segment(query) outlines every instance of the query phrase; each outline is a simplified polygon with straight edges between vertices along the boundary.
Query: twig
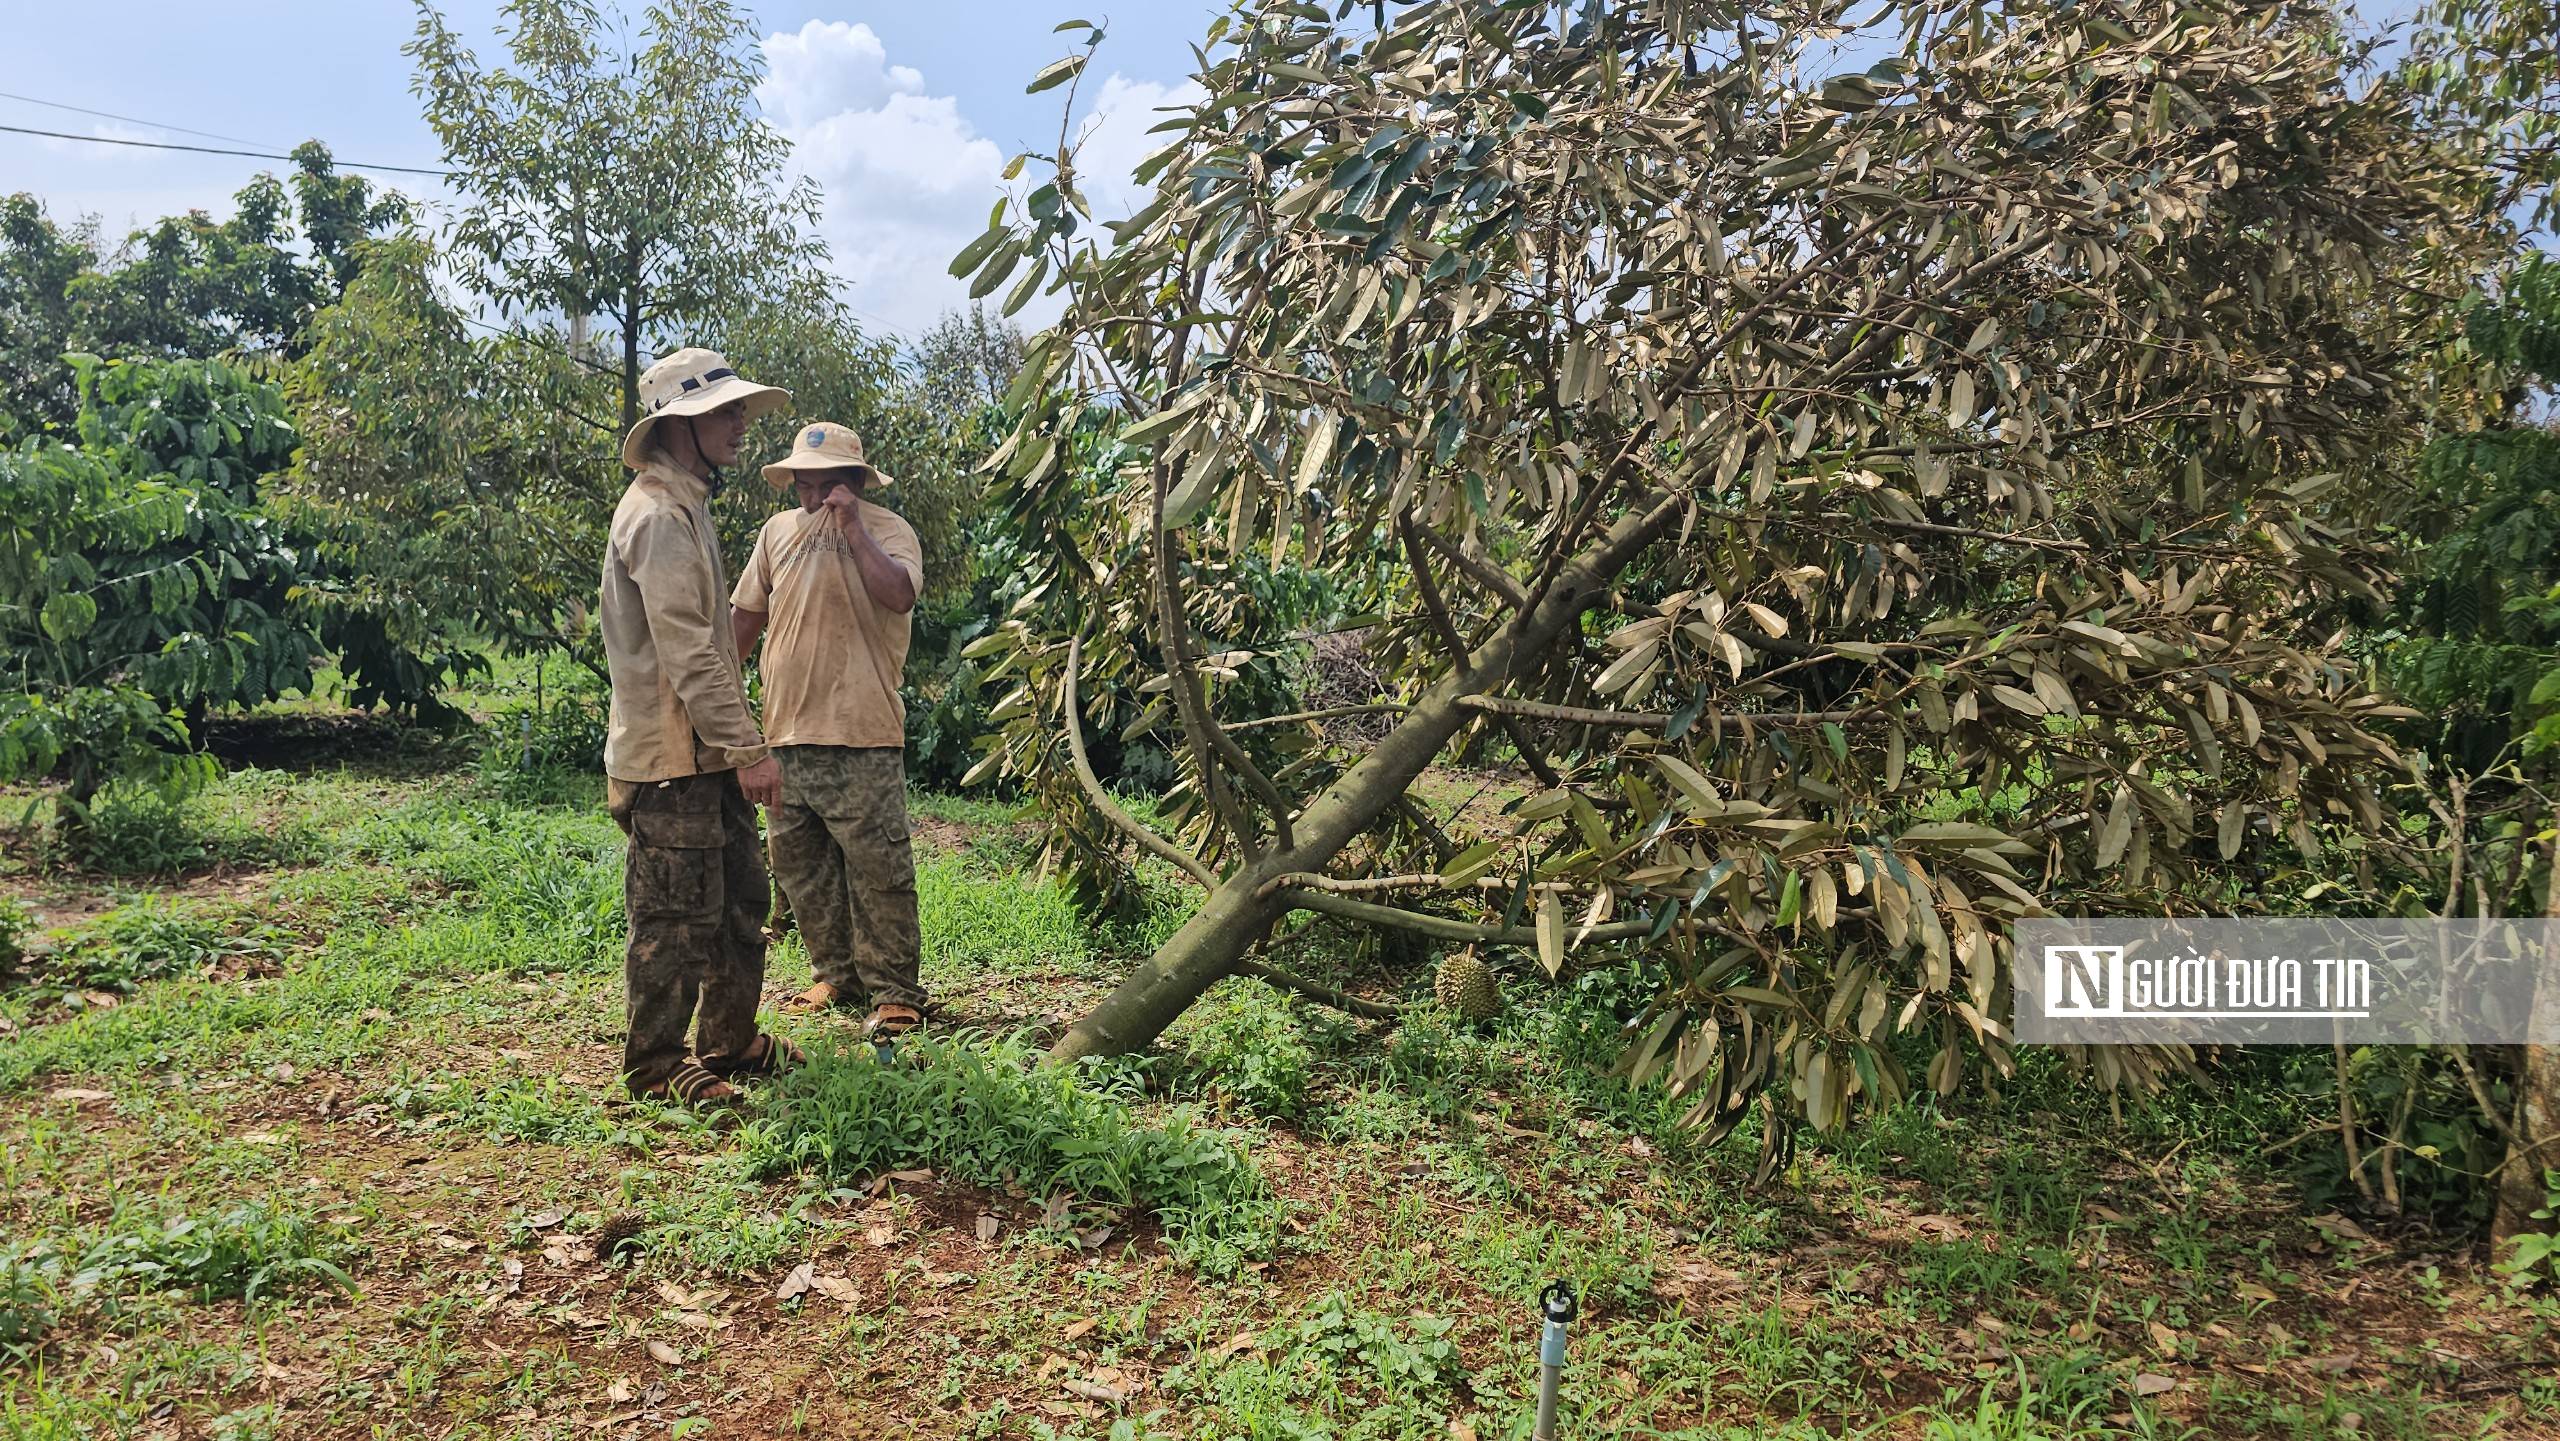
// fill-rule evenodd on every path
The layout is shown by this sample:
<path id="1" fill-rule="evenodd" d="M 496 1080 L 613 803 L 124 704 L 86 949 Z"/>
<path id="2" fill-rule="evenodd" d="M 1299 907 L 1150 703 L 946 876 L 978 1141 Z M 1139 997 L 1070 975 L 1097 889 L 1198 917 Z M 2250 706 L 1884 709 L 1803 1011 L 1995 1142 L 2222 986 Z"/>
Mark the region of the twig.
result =
<path id="1" fill-rule="evenodd" d="M 1206 889 L 1216 890 L 1217 878 L 1200 860 L 1140 823 L 1110 799 L 1089 762 L 1082 735 L 1078 695 L 1078 677 L 1081 655 L 1081 636 L 1070 637 L 1064 698 L 1066 731 L 1073 767 L 1090 803 L 1105 819 L 1137 841 L 1141 847 L 1178 867 Z"/>
<path id="2" fill-rule="evenodd" d="M 1442 939 L 1463 942 L 1532 945 L 1538 940 L 1536 930 L 1530 926 L 1492 927 L 1357 900 L 1317 890 L 1290 887 L 1279 893 L 1292 907 L 1413 931 Z M 1579 937 L 1584 942 L 1630 939 L 1650 932 L 1651 922 L 1637 921 L 1597 926 Z"/>
<path id="3" fill-rule="evenodd" d="M 1394 1006 L 1370 1001 L 1306 979 L 1264 963 L 1242 958 L 1235 963 L 1233 969 L 1236 974 L 1253 977 L 1273 986 L 1361 1018 L 1391 1023 L 1400 1019 L 1400 1009 Z"/>
<path id="4" fill-rule="evenodd" d="M 1258 718 L 1225 724 L 1224 729 L 1230 734 L 1258 728 L 1297 722 L 1311 722 L 1370 714 L 1402 713 L 1412 709 L 1408 704 L 1397 702 L 1376 703 L 1340 706 Z"/>

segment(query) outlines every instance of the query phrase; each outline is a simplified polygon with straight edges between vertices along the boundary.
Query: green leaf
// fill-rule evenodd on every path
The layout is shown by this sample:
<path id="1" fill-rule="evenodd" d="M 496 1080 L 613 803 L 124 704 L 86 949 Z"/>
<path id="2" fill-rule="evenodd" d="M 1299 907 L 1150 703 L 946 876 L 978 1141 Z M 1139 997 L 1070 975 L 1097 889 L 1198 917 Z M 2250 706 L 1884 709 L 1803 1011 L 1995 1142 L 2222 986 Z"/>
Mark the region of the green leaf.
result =
<path id="1" fill-rule="evenodd" d="M 1489 870 L 1501 854 L 1502 846 L 1499 841 L 1479 841 L 1459 851 L 1443 864 L 1439 873 L 1443 880 L 1454 886 L 1469 884 Z"/>
<path id="2" fill-rule="evenodd" d="M 1064 83 L 1078 75 L 1091 58 L 1089 52 L 1058 60 L 1040 71 L 1026 88 L 1025 94 L 1037 94 Z"/>
<path id="3" fill-rule="evenodd" d="M 1010 233 L 1009 228 L 999 222 L 984 232 L 961 251 L 950 264 L 947 272 L 954 278 L 965 277 L 975 270 L 998 245 L 1004 242 Z"/>

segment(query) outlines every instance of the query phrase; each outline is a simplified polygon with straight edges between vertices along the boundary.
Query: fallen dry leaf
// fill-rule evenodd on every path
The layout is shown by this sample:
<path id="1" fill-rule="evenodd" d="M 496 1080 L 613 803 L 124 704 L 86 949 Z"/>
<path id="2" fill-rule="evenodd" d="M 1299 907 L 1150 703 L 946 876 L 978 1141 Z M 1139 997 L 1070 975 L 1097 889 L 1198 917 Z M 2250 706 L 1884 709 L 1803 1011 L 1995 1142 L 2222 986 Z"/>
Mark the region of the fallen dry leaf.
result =
<path id="1" fill-rule="evenodd" d="M 811 1286 L 820 1293 L 849 1307 L 857 1301 L 858 1291 L 854 1282 L 847 1278 L 827 1275 L 812 1276 Z"/>
<path id="2" fill-rule="evenodd" d="M 1256 1334 L 1249 1331 L 1239 1331 L 1219 1348 L 1218 1354 L 1230 1356 L 1257 1349 L 1259 1345 Z"/>
<path id="3" fill-rule="evenodd" d="M 2134 1377 L 2134 1388 L 2137 1395 L 2146 1397 L 2163 1393 L 2172 1389 L 2178 1384 L 2173 1378 L 2155 1373 L 2141 1372 Z"/>
<path id="4" fill-rule="evenodd" d="M 2312 1369 L 2330 1374 L 2343 1374 L 2353 1369 L 2357 1359 L 2354 1355 L 2343 1353 L 2311 1358 L 2305 1363 Z"/>
<path id="5" fill-rule="evenodd" d="M 661 1340 L 651 1339 L 646 1344 L 647 1353 L 654 1359 L 665 1365 L 675 1365 L 680 1363 L 681 1355 L 676 1348 Z"/>
<path id="6" fill-rule="evenodd" d="M 892 1226 L 883 1224 L 869 1227 L 865 1232 L 864 1238 L 867 1244 L 876 1248 L 885 1247 L 895 1244 L 897 1237 L 896 1229 Z"/>
<path id="7" fill-rule="evenodd" d="M 1478 1441 L 1477 1432 L 1470 1422 L 1452 1418 L 1447 1425 L 1448 1441 Z"/>
<path id="8" fill-rule="evenodd" d="M 980 1211 L 975 1220 L 976 1234 L 981 1243 L 991 1243 L 997 1238 L 1001 1224 L 999 1218 L 992 1213 Z"/>
<path id="9" fill-rule="evenodd" d="M 2236 1294 L 2246 1300 L 2273 1303 L 2277 1298 L 2275 1293 L 2260 1285 L 2250 1282 L 2240 1282 L 2235 1287 Z"/>
<path id="10" fill-rule="evenodd" d="M 1104 1404 L 1116 1405 L 1128 1400 L 1128 1393 L 1116 1387 L 1079 1379 L 1068 1379 L 1063 1384 L 1066 1390 L 1082 1398 Z"/>
<path id="11" fill-rule="evenodd" d="M 2164 1355 L 2173 1356 L 2178 1355 L 2178 1340 L 2177 1333 L 2157 1320 L 2147 1323 L 2148 1333 L 2156 1348 Z"/>
<path id="12" fill-rule="evenodd" d="M 1069 1324 L 1063 1331 L 1063 1338 L 1070 1341 L 1078 1339 L 1096 1329 L 1099 1323 L 1098 1318 L 1088 1317 Z"/>
<path id="13" fill-rule="evenodd" d="M 526 1218 L 525 1224 L 531 1229 L 542 1230 L 560 1225 L 565 1219 L 563 1212 L 557 1209 L 544 1209 Z"/>
<path id="14" fill-rule="evenodd" d="M 608 1401 L 615 1404 L 625 1403 L 631 1400 L 636 1393 L 632 1384 L 627 1378 L 616 1376 L 609 1385 L 607 1393 Z"/>
<path id="15" fill-rule="evenodd" d="M 929 1169 L 896 1170 L 886 1174 L 886 1179 L 891 1182 L 905 1184 L 919 1184 L 930 1182 L 935 1174 Z"/>
<path id="16" fill-rule="evenodd" d="M 58 1088 L 49 1093 L 52 1099 L 83 1103 L 111 1100 L 110 1093 L 100 1091 L 76 1088 Z"/>
<path id="17" fill-rule="evenodd" d="M 786 1302 L 796 1298 L 811 1289 L 814 1282 L 814 1263 L 803 1263 L 792 1270 L 777 1288 L 774 1299 Z"/>
<path id="18" fill-rule="evenodd" d="M 1107 1223 L 1093 1228 L 1075 1233 L 1075 1239 L 1078 1246 L 1086 1250 L 1097 1250 L 1110 1239 L 1115 1229 Z"/>

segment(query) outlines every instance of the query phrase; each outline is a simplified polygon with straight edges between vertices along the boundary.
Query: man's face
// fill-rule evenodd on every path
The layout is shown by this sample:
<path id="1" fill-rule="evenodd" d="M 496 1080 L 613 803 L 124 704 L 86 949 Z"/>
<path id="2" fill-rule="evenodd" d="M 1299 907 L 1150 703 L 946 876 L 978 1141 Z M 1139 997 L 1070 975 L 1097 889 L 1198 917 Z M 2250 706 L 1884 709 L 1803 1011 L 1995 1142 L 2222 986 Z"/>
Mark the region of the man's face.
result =
<path id="1" fill-rule="evenodd" d="M 694 418 L 693 430 L 702 459 L 712 465 L 723 467 L 736 464 L 748 424 L 743 401 L 734 401 Z"/>
<path id="2" fill-rule="evenodd" d="M 836 488 L 844 488 L 857 497 L 862 493 L 861 472 L 848 469 L 832 469 L 823 471 L 807 471 L 794 473 L 794 487 L 799 501 L 804 510 L 814 512 L 821 508 L 828 493 Z"/>

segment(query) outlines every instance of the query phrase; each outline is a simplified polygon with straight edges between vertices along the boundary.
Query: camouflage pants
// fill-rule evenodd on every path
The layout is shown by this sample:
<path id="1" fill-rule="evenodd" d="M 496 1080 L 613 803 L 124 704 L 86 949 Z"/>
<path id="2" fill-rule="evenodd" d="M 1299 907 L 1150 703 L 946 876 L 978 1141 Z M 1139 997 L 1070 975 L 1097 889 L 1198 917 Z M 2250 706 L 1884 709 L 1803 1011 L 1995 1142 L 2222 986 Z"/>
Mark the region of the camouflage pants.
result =
<path id="1" fill-rule="evenodd" d="M 757 1035 L 756 1018 L 765 966 L 765 941 L 760 928 L 767 896 L 765 867 L 754 808 L 745 798 L 733 771 L 652 783 L 608 782 L 608 810 L 629 838 L 624 885 L 629 931 L 625 968 L 628 1031 L 623 1066 L 625 1083 L 636 1093 L 663 1082 L 688 1056 L 687 1031 L 698 1027 L 696 1057 L 714 1071 L 742 1058 Z"/>
<path id="2" fill-rule="evenodd" d="M 783 773 L 783 803 L 771 813 L 773 862 L 819 979 L 850 1001 L 923 1007 L 927 998 L 919 979 L 920 929 L 901 749 L 786 745 L 775 750 Z"/>

